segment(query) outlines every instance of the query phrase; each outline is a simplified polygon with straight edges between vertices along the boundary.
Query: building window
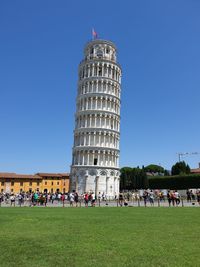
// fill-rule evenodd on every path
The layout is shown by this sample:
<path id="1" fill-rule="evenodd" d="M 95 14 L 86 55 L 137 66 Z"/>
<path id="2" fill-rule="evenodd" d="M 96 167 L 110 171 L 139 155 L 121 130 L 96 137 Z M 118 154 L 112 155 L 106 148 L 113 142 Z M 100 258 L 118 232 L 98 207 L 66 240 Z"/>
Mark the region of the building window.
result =
<path id="1" fill-rule="evenodd" d="M 23 182 L 20 182 L 20 186 L 23 186 Z"/>
<path id="2" fill-rule="evenodd" d="M 29 185 L 32 186 L 32 182 L 29 182 Z"/>
<path id="3" fill-rule="evenodd" d="M 63 184 L 65 187 L 65 182 Z"/>
<path id="4" fill-rule="evenodd" d="M 53 183 L 52 181 L 52 185 L 53 187 Z"/>
<path id="5" fill-rule="evenodd" d="M 59 182 L 57 182 L 57 185 L 59 185 Z"/>
<path id="6" fill-rule="evenodd" d="M 13 192 L 13 189 L 11 189 L 11 192 Z"/>
<path id="7" fill-rule="evenodd" d="M 45 185 L 47 185 L 47 181 L 45 181 Z"/>
<path id="8" fill-rule="evenodd" d="M 29 188 L 29 192 L 31 193 L 32 192 L 32 188 Z"/>
<path id="9" fill-rule="evenodd" d="M 97 165 L 97 158 L 94 158 L 94 165 Z"/>
<path id="10" fill-rule="evenodd" d="M 4 186 L 4 182 L 1 182 L 1 186 Z"/>
<path id="11" fill-rule="evenodd" d="M 11 182 L 11 186 L 14 186 L 14 182 Z"/>
<path id="12" fill-rule="evenodd" d="M 37 186 L 39 186 L 39 184 L 41 183 L 37 182 Z"/>

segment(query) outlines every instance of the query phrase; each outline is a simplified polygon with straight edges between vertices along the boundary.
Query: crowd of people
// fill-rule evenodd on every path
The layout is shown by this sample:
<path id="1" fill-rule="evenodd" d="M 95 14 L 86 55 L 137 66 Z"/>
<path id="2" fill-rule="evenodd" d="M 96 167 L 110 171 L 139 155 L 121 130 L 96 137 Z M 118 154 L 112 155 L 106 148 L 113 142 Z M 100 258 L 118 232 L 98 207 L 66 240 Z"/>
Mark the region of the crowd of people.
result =
<path id="1" fill-rule="evenodd" d="M 150 206 L 154 206 L 155 201 L 157 201 L 159 205 L 163 202 L 168 201 L 169 208 L 171 206 L 179 206 L 181 202 L 181 200 L 185 199 L 184 197 L 181 197 L 180 193 L 176 190 L 142 190 L 142 189 L 132 193 L 128 192 L 126 194 L 122 193 L 119 194 L 119 205 L 122 206 L 127 206 L 129 201 L 138 202 L 144 201 L 144 206 L 146 207 L 149 202 Z M 194 192 L 193 190 L 188 190 L 186 191 L 186 200 L 188 203 L 191 202 L 195 205 L 195 200 L 200 206 L 200 191 L 199 189 Z"/>
<path id="2" fill-rule="evenodd" d="M 67 193 L 63 193 L 59 192 L 53 193 L 41 192 L 37 191 L 32 193 L 28 192 L 21 192 L 17 194 L 11 193 L 12 194 L 2 192 L 1 194 L 0 192 L 0 204 L 4 203 L 11 206 L 15 206 L 16 204 L 20 206 L 24 205 L 29 206 L 47 206 L 49 203 L 52 207 L 52 204 L 63 204 L 61 205 L 69 204 L 71 208 L 72 207 L 77 207 L 84 203 L 86 208 L 90 204 L 91 207 L 95 207 L 96 202 L 99 201 L 106 201 L 107 203 L 107 197 L 105 193 L 103 191 L 102 195 L 99 191 L 98 197 L 96 199 L 95 193 L 91 191 L 80 195 L 76 192 L 75 191 Z"/>
<path id="3" fill-rule="evenodd" d="M 30 193 L 31 192 L 21 192 L 17 194 L 10 193 L 12 194 L 2 192 L 0 195 L 0 206 L 2 202 L 3 203 L 12 206 L 16 205 L 21 206 L 23 205 L 32 207 L 33 206 L 54 206 L 59 204 L 64 207 L 67 203 L 71 207 L 77 207 L 82 205 L 82 204 L 86 207 L 90 206 L 94 208 L 97 203 L 100 207 L 100 203 L 105 203 L 107 206 L 110 200 L 111 200 L 116 202 L 117 206 L 127 206 L 135 202 L 140 206 L 141 200 L 146 208 L 148 202 L 150 206 L 154 206 L 155 201 L 157 201 L 159 205 L 163 202 L 168 202 L 168 206 L 179 206 L 183 199 L 180 194 L 177 190 L 139 190 L 132 192 L 120 192 L 117 196 L 117 194 L 111 199 L 104 193 L 99 192 L 96 196 L 92 191 L 79 195 L 75 190 L 72 192 L 67 193 L 55 192 L 57 193 L 38 192 L 38 191 Z M 185 200 L 189 203 L 195 204 L 195 200 L 200 206 L 200 190 L 192 191 L 194 190 L 187 190 L 185 196 L 186 196 Z"/>

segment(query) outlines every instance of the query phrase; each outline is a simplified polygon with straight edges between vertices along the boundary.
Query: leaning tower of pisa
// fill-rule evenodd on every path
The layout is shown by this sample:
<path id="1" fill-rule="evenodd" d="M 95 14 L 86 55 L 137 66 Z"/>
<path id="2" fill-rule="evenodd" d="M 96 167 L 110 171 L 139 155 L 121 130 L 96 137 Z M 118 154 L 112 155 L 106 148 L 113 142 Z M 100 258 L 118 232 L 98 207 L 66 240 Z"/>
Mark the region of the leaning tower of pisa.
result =
<path id="1" fill-rule="evenodd" d="M 96 39 L 86 44 L 84 51 L 84 57 L 79 66 L 79 72 L 78 89 L 76 103 L 75 125 L 74 136 L 74 142 L 72 154 L 72 162 L 70 176 L 70 189 L 75 190 L 81 194 L 85 192 L 94 191 L 97 197 L 98 192 L 104 193 L 111 197 L 119 193 L 119 155 L 120 125 L 120 120 L 121 66 L 117 63 L 116 52 L 116 47 L 111 41 Z"/>

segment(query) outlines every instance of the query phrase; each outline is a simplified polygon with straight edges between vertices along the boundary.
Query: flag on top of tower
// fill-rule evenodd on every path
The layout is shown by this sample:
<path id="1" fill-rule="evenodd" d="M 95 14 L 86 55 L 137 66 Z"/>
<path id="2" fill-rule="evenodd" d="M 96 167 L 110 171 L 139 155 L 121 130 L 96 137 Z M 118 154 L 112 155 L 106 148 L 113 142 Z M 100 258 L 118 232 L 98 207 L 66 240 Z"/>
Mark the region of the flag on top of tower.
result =
<path id="1" fill-rule="evenodd" d="M 93 27 L 92 31 L 92 35 L 93 39 L 97 39 L 97 33 L 94 29 Z"/>

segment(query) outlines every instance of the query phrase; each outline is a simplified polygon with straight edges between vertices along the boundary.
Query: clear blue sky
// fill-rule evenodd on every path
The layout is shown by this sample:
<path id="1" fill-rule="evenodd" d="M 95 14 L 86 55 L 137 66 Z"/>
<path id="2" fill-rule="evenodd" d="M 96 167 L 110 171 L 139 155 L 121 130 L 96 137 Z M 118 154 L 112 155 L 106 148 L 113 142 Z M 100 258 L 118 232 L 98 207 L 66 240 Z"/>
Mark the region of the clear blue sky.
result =
<path id="1" fill-rule="evenodd" d="M 86 42 L 91 39 L 91 30 L 93 26 L 102 39 L 112 40 L 118 47 L 118 60 L 123 68 L 121 119 L 121 147 L 120 166 L 139 166 L 151 164 L 159 164 L 168 169 L 178 160 L 177 152 L 200 152 L 200 51 L 200 1 L 196 0 L 137 1 L 129 0 L 124 1 L 104 0 L 100 1 L 34 0 L 27 1 L 1 0 L 0 5 L 0 171 L 24 173 L 49 172 L 64 172 L 70 170 L 74 123 L 75 103 L 77 88 L 78 65 L 83 57 L 83 48 Z M 193 155 L 184 158 L 191 167 L 196 167 L 200 161 L 200 155 Z"/>

